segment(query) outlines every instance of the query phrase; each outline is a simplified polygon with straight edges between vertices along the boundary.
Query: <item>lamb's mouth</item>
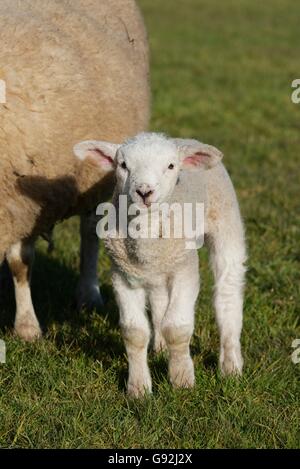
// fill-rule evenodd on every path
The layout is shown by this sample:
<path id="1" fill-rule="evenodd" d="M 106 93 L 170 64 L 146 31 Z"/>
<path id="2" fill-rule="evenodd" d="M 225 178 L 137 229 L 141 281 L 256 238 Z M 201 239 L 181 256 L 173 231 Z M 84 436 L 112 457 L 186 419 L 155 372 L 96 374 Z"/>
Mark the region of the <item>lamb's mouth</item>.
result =
<path id="1" fill-rule="evenodd" d="M 133 201 L 139 208 L 144 209 L 148 209 L 150 208 L 152 204 L 156 203 L 156 201 L 150 200 L 144 199 L 146 200 L 135 200 Z"/>
<path id="2" fill-rule="evenodd" d="M 137 206 L 141 209 L 149 209 L 151 207 L 152 203 L 153 202 L 148 201 L 150 202 L 135 202 Z"/>

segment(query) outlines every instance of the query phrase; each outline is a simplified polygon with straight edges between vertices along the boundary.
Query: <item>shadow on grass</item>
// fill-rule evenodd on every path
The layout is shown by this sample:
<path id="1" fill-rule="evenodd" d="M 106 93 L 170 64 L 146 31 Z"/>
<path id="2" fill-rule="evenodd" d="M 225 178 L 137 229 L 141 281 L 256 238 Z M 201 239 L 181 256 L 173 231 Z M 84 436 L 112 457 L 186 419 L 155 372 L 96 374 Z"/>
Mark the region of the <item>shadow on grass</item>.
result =
<path id="1" fill-rule="evenodd" d="M 201 341 L 197 338 L 194 337 L 192 340 L 190 350 L 191 348 L 191 353 L 192 357 L 196 357 L 200 358 L 201 365 L 204 369 L 216 371 L 218 368 L 218 354 L 215 352 L 209 349 L 203 349 L 201 345 Z"/>
<path id="2" fill-rule="evenodd" d="M 209 351 L 205 351 L 203 359 L 203 367 L 207 370 L 211 370 L 216 371 L 218 368 L 218 355 L 214 352 Z"/>
<path id="3" fill-rule="evenodd" d="M 53 257 L 37 252 L 33 272 L 31 290 L 36 313 L 45 336 L 48 330 L 59 350 L 67 347 L 73 352 L 78 351 L 95 360 L 100 360 L 105 368 L 110 366 L 113 359 L 124 355 L 124 349 L 118 329 L 118 314 L 111 286 L 107 284 L 101 285 L 102 292 L 106 301 L 104 310 L 90 313 L 86 311 L 78 312 L 75 306 L 74 295 L 78 279 L 77 273 Z M 14 288 L 9 269 L 5 263 L 1 266 L 0 287 L 0 331 L 4 333 L 13 328 L 15 309 Z M 51 329 L 54 324 L 62 326 L 53 333 Z"/>

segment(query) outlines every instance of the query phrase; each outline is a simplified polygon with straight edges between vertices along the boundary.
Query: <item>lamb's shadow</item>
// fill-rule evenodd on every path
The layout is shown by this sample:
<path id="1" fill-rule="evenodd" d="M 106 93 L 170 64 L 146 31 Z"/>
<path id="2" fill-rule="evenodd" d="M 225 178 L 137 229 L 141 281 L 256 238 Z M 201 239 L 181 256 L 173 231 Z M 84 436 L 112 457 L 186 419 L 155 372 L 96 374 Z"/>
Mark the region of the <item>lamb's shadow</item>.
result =
<path id="1" fill-rule="evenodd" d="M 215 371 L 218 369 L 218 357 L 217 353 L 208 350 L 204 352 L 203 362 L 203 366 L 206 370 L 210 370 Z"/>
<path id="2" fill-rule="evenodd" d="M 94 360 L 99 360 L 105 369 L 111 365 L 113 359 L 124 355 L 123 343 L 118 328 L 118 314 L 111 285 L 102 284 L 101 288 L 106 300 L 104 310 L 91 312 L 85 311 L 78 312 L 75 306 L 74 295 L 78 279 L 77 273 L 53 257 L 37 252 L 33 271 L 31 288 L 34 306 L 40 323 L 47 340 L 47 332 L 50 331 L 48 340 L 54 340 L 57 348 L 62 349 L 71 348 L 73 352 L 83 353 Z M 13 327 L 15 311 L 14 289 L 12 279 L 6 264 L 2 265 L 0 305 L 1 310 L 0 319 L 0 330 L 5 331 Z M 53 328 L 54 323 L 60 325 L 58 329 Z"/>

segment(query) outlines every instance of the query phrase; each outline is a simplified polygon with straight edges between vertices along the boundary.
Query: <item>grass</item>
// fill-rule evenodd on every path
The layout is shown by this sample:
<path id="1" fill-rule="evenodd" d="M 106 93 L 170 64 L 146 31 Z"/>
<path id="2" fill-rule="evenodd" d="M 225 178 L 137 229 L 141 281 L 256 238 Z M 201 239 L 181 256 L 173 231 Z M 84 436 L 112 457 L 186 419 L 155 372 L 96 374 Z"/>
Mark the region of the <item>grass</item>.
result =
<path id="1" fill-rule="evenodd" d="M 0 365 L 0 446 L 14 448 L 251 448 L 300 448 L 299 367 L 291 362 L 291 342 L 300 336 L 299 305 L 300 272 L 299 235 L 300 222 L 299 191 L 300 106 L 291 102 L 291 81 L 299 76 L 299 4 L 293 0 L 277 0 L 262 2 L 258 0 L 140 0 L 149 31 L 152 54 L 153 129 L 184 137 L 193 136 L 217 146 L 225 152 L 225 161 L 237 190 L 246 226 L 249 258 L 242 343 L 245 361 L 245 372 L 241 379 L 221 379 L 217 367 L 218 337 L 211 304 L 212 279 L 205 250 L 199 252 L 202 275 L 202 288 L 197 307 L 196 325 L 192 348 L 196 369 L 196 388 L 191 391 L 173 391 L 167 382 L 165 358 L 151 355 L 150 362 L 154 383 L 153 397 L 142 402 L 128 401 L 125 394 L 126 360 L 118 326 L 117 311 L 111 291 L 108 259 L 103 250 L 99 264 L 99 277 L 108 301 L 104 314 L 76 314 L 72 304 L 72 297 L 78 276 L 78 219 L 72 219 L 57 227 L 55 234 L 56 248 L 52 256 L 47 255 L 45 243 L 40 240 L 33 278 L 33 296 L 37 311 L 47 330 L 44 340 L 37 344 L 25 344 L 14 338 L 10 331 L 13 309 L 12 291 L 4 291 L 1 309 L 2 335 L 7 345 L 7 363 Z"/>

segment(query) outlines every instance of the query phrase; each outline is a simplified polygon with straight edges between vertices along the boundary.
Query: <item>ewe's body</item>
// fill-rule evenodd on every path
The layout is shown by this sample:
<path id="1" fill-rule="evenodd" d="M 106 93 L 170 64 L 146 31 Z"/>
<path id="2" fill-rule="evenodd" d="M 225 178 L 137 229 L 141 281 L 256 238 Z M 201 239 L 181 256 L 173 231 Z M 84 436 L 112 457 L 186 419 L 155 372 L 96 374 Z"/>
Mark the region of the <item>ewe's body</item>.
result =
<path id="1" fill-rule="evenodd" d="M 14 277 L 16 289 L 20 288 L 26 292 L 21 295 L 16 292 L 17 303 L 16 332 L 28 341 L 41 333 L 31 302 L 28 282 L 32 253 L 32 242 L 36 236 L 50 229 L 54 222 L 76 213 L 85 213 L 113 192 L 113 176 L 95 166 L 92 162 L 76 162 L 72 154 L 72 148 L 75 142 L 99 134 L 103 139 L 119 141 L 147 127 L 149 106 L 147 41 L 142 19 L 134 1 L 129 0 L 2 0 L 0 6 L 0 78 L 6 82 L 6 103 L 0 106 L 0 263 L 6 255 Z M 84 214 L 82 219 L 81 275 L 79 292 L 80 302 L 99 299 L 96 268 L 97 260 L 97 243 L 94 223 Z"/>
<path id="2" fill-rule="evenodd" d="M 179 191 L 181 202 L 190 202 L 193 198 L 205 204 L 205 234 L 210 248 L 215 281 L 215 300 L 216 316 L 220 333 L 220 366 L 224 374 L 238 373 L 242 371 L 242 357 L 240 347 L 240 338 L 242 323 L 244 264 L 246 257 L 243 227 L 235 194 L 230 178 L 221 162 L 222 154 L 215 148 L 193 140 L 169 139 L 157 134 L 141 134 L 122 145 L 107 146 L 105 142 L 82 143 L 75 147 L 75 153 L 82 159 L 89 157 L 97 151 L 99 163 L 102 167 L 109 167 L 108 160 L 115 166 L 117 183 L 113 200 L 118 211 L 119 195 L 125 195 L 145 213 L 156 203 L 177 201 Z M 146 391 L 151 391 L 151 380 L 147 362 L 147 349 L 150 337 L 150 326 L 145 312 L 146 304 L 150 304 L 154 333 L 154 345 L 157 350 L 167 347 L 169 354 L 169 375 L 174 387 L 191 387 L 194 383 L 194 369 L 189 350 L 189 345 L 194 325 L 194 307 L 199 291 L 199 274 L 197 250 L 185 249 L 185 239 L 119 239 L 109 238 L 107 244 L 114 266 L 113 283 L 120 312 L 120 322 L 128 356 L 129 366 L 128 393 L 138 397 Z"/>

